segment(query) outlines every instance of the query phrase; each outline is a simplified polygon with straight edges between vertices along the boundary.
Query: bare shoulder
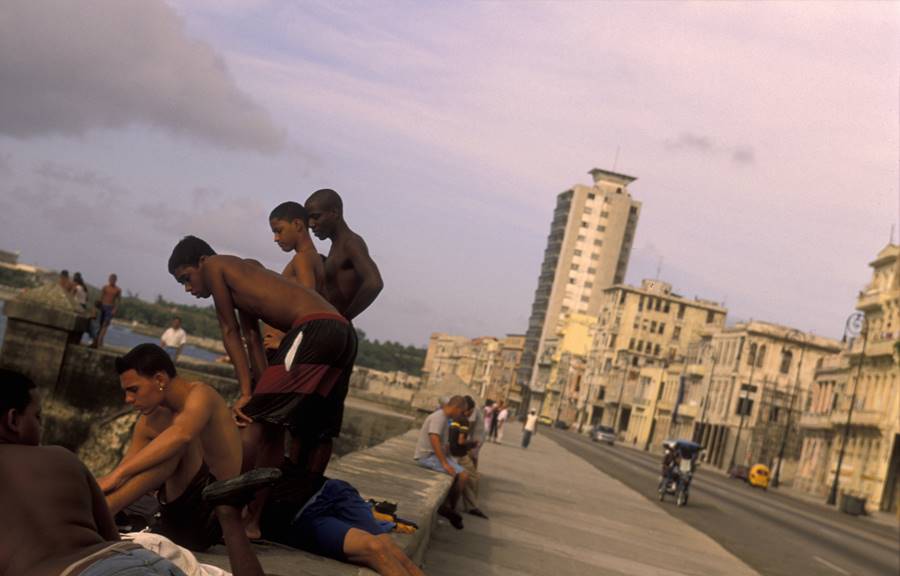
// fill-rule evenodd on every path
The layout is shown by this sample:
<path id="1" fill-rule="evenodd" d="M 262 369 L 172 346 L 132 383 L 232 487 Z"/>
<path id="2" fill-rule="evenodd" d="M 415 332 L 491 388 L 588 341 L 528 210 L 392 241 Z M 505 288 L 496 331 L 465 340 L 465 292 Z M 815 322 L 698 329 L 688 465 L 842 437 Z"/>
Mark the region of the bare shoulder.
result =
<path id="1" fill-rule="evenodd" d="M 208 384 L 201 381 L 194 381 L 190 383 L 190 390 L 188 394 L 188 401 L 193 402 L 207 404 L 213 406 L 217 406 L 220 404 L 224 404 L 224 400 L 217 390 Z"/>

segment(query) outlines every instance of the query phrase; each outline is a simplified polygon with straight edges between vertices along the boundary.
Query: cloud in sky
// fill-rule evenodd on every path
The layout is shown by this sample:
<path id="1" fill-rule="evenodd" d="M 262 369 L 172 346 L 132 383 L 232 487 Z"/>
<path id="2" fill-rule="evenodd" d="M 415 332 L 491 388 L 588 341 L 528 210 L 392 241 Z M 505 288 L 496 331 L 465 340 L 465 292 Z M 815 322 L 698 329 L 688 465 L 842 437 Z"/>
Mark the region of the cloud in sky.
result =
<path id="1" fill-rule="evenodd" d="M 3 122 L 28 120 L 0 76 L 0 157 L 7 153 L 7 178 L 0 180 L 0 222 L 0 244 L 46 265 L 75 269 L 85 261 L 101 279 L 111 269 L 142 294 L 184 298 L 164 271 L 169 249 L 186 232 L 205 236 L 218 249 L 257 258 L 277 268 L 283 261 L 264 222 L 268 209 L 286 199 L 302 201 L 316 188 L 331 187 L 343 193 L 349 224 L 365 237 L 385 277 L 386 290 L 359 321 L 371 336 L 422 344 L 435 329 L 473 335 L 525 331 L 556 194 L 577 182 L 587 182 L 590 167 L 614 169 L 639 177 L 630 190 L 644 205 L 626 281 L 652 277 L 662 256 L 662 275 L 679 293 L 727 300 L 732 317 L 768 319 L 838 336 L 857 289 L 869 279 L 866 264 L 885 242 L 897 207 L 897 35 L 896 5 L 703 3 L 352 3 L 245 0 L 172 1 L 110 11 L 81 26 L 146 32 L 104 36 L 103 47 L 64 56 L 72 74 L 61 73 L 50 56 L 25 54 L 43 69 L 31 98 L 49 121 L 80 116 L 49 97 L 73 85 L 126 120 L 108 123 L 87 97 L 74 100 L 89 112 L 89 128 L 52 131 L 83 136 L 49 136 L 46 127 L 14 140 Z M 171 103 L 171 82 L 146 82 L 146 61 L 191 64 L 193 54 L 223 74 L 203 96 L 178 99 L 180 113 L 144 102 Z M 237 94 L 265 110 L 293 144 L 277 155 L 249 154 L 247 119 L 223 94 Z M 36 232 L 29 219 L 59 215 L 67 196 L 87 226 L 69 226 L 60 239 Z M 34 28 L 58 47 L 70 29 L 48 17 Z M 242 117 L 240 134 L 225 143 L 208 126 L 231 127 Z M 14 190 L 27 191 L 48 204 L 10 201 Z M 15 42 L 0 33 L 0 47 L 37 46 L 19 34 Z M 103 204 L 104 185 L 122 189 L 116 203 Z M 26 10 L 66 11 L 52 2 L 32 2 Z M 120 71 L 124 83 L 105 75 L 94 60 Z M 1 51 L 0 74 L 12 59 Z M 170 139 L 159 128 L 191 137 Z M 124 70 L 110 58 L 129 60 Z M 134 52 L 139 42 L 151 55 Z"/>
<path id="2" fill-rule="evenodd" d="M 172 133 L 229 148 L 250 149 L 272 154 L 283 147 L 283 136 L 265 111 L 236 85 L 225 64 L 208 43 L 187 37 L 181 21 L 172 9 L 161 0 L 122 1 L 116 0 L 86 0 L 78 2 L 63 0 L 7 0 L 0 14 L 0 125 L 0 133 L 20 139 L 51 134 L 82 135 L 93 129 L 122 127 L 143 123 Z"/>

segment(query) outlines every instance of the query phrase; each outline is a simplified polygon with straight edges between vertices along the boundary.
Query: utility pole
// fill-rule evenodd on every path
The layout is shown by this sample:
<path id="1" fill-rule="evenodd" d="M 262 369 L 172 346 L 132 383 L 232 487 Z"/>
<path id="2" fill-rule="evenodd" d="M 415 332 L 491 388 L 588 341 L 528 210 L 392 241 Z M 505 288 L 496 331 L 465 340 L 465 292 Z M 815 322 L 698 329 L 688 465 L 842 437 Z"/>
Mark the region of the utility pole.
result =
<path id="1" fill-rule="evenodd" d="M 694 440 L 701 444 L 703 443 L 698 441 L 701 440 L 705 430 L 706 422 L 706 417 L 709 401 L 710 392 L 714 381 L 714 376 L 715 370 L 718 360 L 718 355 L 713 348 L 711 341 L 710 343 L 712 364 L 702 408 L 699 426 L 699 436 Z"/>
<path id="2" fill-rule="evenodd" d="M 791 424 L 793 407 L 796 397 L 799 393 L 799 388 L 803 359 L 806 347 L 806 338 L 804 335 L 801 340 L 800 355 L 798 363 L 793 392 L 792 393 L 789 404 L 786 425 L 783 434 L 778 456 L 778 462 L 772 479 L 771 486 L 777 488 L 780 484 L 780 473 L 788 436 Z"/>
<path id="3" fill-rule="evenodd" d="M 840 471 L 842 464 L 848 439 L 853 410 L 856 402 L 856 398 L 859 381 L 863 364 L 864 364 L 868 333 L 868 326 L 865 313 L 859 312 L 853 314 L 849 317 L 845 326 L 845 340 L 850 335 L 863 335 L 863 344 L 855 379 L 846 423 L 844 429 L 840 452 L 831 489 L 827 500 L 827 504 L 832 505 L 836 504 L 839 485 Z"/>
<path id="4" fill-rule="evenodd" d="M 619 432 L 618 427 L 618 418 L 623 396 L 627 370 L 628 370 L 627 361 L 626 362 L 622 374 L 616 407 L 613 418 L 612 425 L 613 430 L 617 433 Z M 617 358 L 616 364 L 622 364 L 621 359 L 626 357 L 620 354 Z"/>
<path id="5" fill-rule="evenodd" d="M 739 396 L 738 406 L 740 411 L 740 418 L 739 427 L 733 448 L 728 469 L 730 471 L 734 468 L 736 456 L 736 452 L 738 447 L 744 423 L 747 410 L 747 403 L 740 403 L 740 397 L 747 401 L 752 387 L 754 373 L 756 365 L 757 352 L 758 348 L 755 344 L 749 343 L 749 349 L 748 355 L 751 361 L 751 370 L 747 387 L 743 396 Z"/>

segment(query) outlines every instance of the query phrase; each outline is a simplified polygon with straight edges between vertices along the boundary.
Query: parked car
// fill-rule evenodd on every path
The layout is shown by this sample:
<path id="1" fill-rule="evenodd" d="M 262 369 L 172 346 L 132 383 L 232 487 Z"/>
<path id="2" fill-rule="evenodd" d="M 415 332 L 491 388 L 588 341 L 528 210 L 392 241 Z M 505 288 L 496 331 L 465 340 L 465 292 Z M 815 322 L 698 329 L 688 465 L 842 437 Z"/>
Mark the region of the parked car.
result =
<path id="1" fill-rule="evenodd" d="M 598 425 L 594 427 L 591 433 L 591 439 L 596 442 L 603 442 L 611 446 L 615 444 L 616 436 L 612 427 Z"/>
<path id="2" fill-rule="evenodd" d="M 770 479 L 770 470 L 766 465 L 760 464 L 756 464 L 750 469 L 747 480 L 750 485 L 754 487 L 759 487 L 767 491 Z"/>
<path id="3" fill-rule="evenodd" d="M 749 476 L 749 468 L 746 466 L 738 465 L 734 465 L 728 472 L 728 477 L 732 479 L 738 479 L 742 480 L 747 481 Z"/>
<path id="4" fill-rule="evenodd" d="M 553 425 L 553 421 L 550 417 L 546 416 L 540 416 L 538 419 L 538 423 L 549 426 Z"/>
<path id="5" fill-rule="evenodd" d="M 566 422 L 561 420 L 557 420 L 554 424 L 556 428 L 564 430 L 568 430 L 570 425 Z"/>

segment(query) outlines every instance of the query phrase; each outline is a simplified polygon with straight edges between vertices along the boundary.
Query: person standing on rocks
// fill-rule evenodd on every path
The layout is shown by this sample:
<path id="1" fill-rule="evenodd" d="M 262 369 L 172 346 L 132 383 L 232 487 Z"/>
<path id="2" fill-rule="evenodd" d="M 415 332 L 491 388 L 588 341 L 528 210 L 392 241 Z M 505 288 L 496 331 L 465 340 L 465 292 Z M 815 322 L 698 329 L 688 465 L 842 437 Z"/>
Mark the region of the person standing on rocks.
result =
<path id="1" fill-rule="evenodd" d="M 97 335 L 91 347 L 98 348 L 102 345 L 109 326 L 117 311 L 121 296 L 121 289 L 116 285 L 117 281 L 117 274 L 110 274 L 107 285 L 104 286 L 101 291 L 100 303 L 99 326 Z"/>

